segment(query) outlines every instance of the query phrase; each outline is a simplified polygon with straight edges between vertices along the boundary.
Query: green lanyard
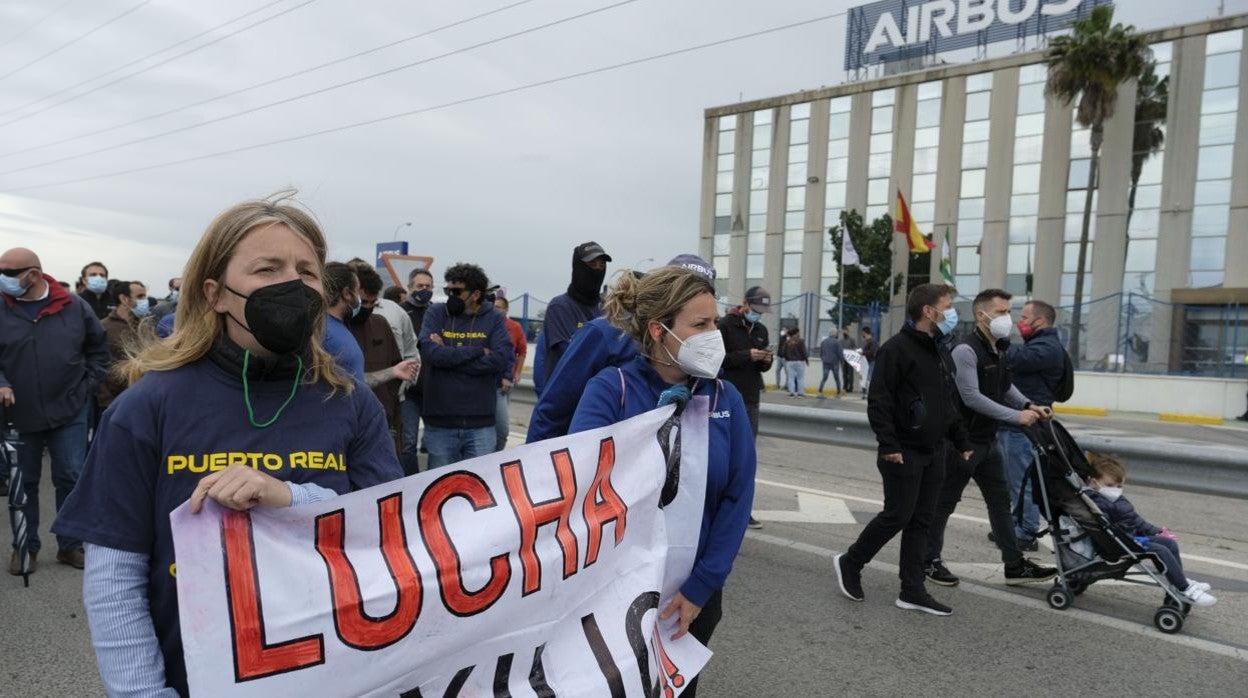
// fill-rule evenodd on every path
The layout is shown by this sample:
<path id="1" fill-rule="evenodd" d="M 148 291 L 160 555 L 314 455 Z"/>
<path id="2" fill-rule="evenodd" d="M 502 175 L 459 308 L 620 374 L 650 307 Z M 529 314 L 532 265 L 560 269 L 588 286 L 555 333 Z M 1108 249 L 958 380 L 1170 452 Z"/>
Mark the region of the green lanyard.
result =
<path id="1" fill-rule="evenodd" d="M 275 423 L 283 412 L 293 399 L 303 375 L 303 366 L 301 357 L 297 356 L 298 368 L 290 394 L 269 421 L 260 424 L 256 420 L 250 398 L 248 375 L 250 352 L 245 350 L 242 376 L 244 392 L 244 399 L 251 425 L 256 428 L 266 428 Z"/>

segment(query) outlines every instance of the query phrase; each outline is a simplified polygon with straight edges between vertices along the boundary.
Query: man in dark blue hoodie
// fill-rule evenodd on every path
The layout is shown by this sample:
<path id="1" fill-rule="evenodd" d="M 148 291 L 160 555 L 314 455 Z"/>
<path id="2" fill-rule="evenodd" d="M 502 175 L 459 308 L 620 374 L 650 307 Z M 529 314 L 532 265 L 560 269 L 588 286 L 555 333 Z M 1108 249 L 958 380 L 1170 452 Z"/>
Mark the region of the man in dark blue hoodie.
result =
<path id="1" fill-rule="evenodd" d="M 606 274 L 607 264 L 613 260 L 598 243 L 592 241 L 580 244 L 574 249 L 572 261 L 572 277 L 566 293 L 553 298 L 546 309 L 542 338 L 536 352 L 544 355 L 542 381 L 543 385 L 553 375 L 565 350 L 579 329 L 602 314 L 601 303 L 601 291 Z"/>
<path id="2" fill-rule="evenodd" d="M 502 375 L 511 370 L 515 352 L 502 317 L 485 298 L 489 282 L 485 272 L 476 265 L 460 263 L 447 269 L 445 275 L 447 303 L 430 305 L 418 336 L 425 378 L 421 416 L 426 426 L 424 444 L 429 456 L 428 467 L 434 468 L 492 453 L 496 444 L 495 425 L 497 386 Z"/>

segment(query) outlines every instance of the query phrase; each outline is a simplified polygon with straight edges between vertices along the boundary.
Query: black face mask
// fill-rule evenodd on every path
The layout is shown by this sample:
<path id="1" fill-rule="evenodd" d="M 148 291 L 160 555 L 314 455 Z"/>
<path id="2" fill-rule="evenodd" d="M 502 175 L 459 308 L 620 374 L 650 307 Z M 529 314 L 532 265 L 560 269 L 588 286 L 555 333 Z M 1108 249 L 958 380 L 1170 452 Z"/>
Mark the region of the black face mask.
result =
<path id="1" fill-rule="evenodd" d="M 460 296 L 454 295 L 449 297 L 446 303 L 446 310 L 449 316 L 458 316 L 463 314 L 466 310 L 466 303 Z"/>
<path id="2" fill-rule="evenodd" d="M 366 323 L 373 312 L 374 308 L 361 306 L 358 312 L 348 319 L 348 323 L 354 325 L 362 325 Z"/>
<path id="3" fill-rule="evenodd" d="M 224 285 L 227 290 L 246 300 L 244 312 L 247 324 L 243 324 L 230 314 L 232 319 L 251 334 L 261 346 L 277 355 L 288 355 L 300 353 L 308 346 L 318 318 L 324 311 L 324 301 L 321 294 L 297 279 L 258 288 L 248 297 Z"/>
<path id="4" fill-rule="evenodd" d="M 423 307 L 428 305 L 432 298 L 433 294 L 432 290 L 426 289 L 418 291 L 412 292 L 409 297 L 411 304 L 417 307 Z"/>
<path id="5" fill-rule="evenodd" d="M 606 269 L 599 271 L 591 269 L 588 265 L 578 259 L 573 259 L 572 283 L 568 287 L 568 294 L 575 300 L 583 304 L 590 305 L 597 304 L 600 300 L 601 288 L 606 275 Z"/>

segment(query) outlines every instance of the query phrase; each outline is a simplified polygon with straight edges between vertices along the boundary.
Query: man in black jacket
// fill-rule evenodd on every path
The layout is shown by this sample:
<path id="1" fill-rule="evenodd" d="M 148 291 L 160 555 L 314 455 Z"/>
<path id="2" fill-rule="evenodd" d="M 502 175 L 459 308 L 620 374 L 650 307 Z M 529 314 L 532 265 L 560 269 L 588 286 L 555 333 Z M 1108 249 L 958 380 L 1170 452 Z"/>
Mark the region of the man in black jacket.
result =
<path id="1" fill-rule="evenodd" d="M 900 332 L 882 345 L 878 352 L 875 376 L 869 387 L 868 417 L 879 444 L 877 463 L 884 485 L 884 510 L 868 524 L 848 551 L 833 558 L 840 591 L 854 601 L 864 601 L 860 571 L 896 533 L 902 533 L 900 566 L 901 592 L 895 604 L 900 608 L 947 616 L 953 611 L 930 596 L 925 589 L 923 566 L 928 530 L 944 475 L 943 441 L 951 440 L 964 459 L 971 456 L 971 443 L 954 400 L 951 367 L 937 345 L 938 338 L 951 332 L 958 320 L 953 304 L 954 289 L 948 285 L 924 284 L 913 289 L 907 300 L 907 323 Z"/>
<path id="2" fill-rule="evenodd" d="M 403 446 L 400 460 L 406 476 L 418 473 L 419 431 L 423 398 L 425 373 L 421 371 L 416 381 L 408 386 L 400 407 L 403 435 L 402 442 Z M 413 327 L 418 334 L 423 325 L 423 321 L 432 299 L 435 279 L 428 269 L 416 269 L 409 274 L 408 289 L 408 299 L 401 305 L 409 317 Z"/>
<path id="3" fill-rule="evenodd" d="M 772 367 L 773 355 L 769 348 L 769 332 L 761 321 L 763 315 L 770 312 L 771 296 L 764 288 L 756 286 L 748 289 L 741 305 L 728 311 L 718 322 L 726 352 L 722 367 L 723 377 L 737 388 L 744 401 L 754 437 L 758 436 L 760 395 L 764 388 L 764 374 Z M 751 516 L 748 523 L 751 528 L 761 528 L 761 523 Z"/>
<path id="4" fill-rule="evenodd" d="M 1029 426 L 1052 415 L 1049 408 L 1035 405 L 1013 385 L 1005 357 L 1012 328 L 1010 294 L 1000 289 L 987 289 L 976 296 L 972 307 L 975 319 L 975 332 L 952 351 L 956 382 L 964 420 L 973 448 L 971 460 L 962 462 L 950 461 L 929 534 L 924 570 L 928 581 L 945 586 L 956 586 L 960 580 L 948 570 L 941 560 L 945 528 L 972 477 L 980 489 L 987 507 L 994 540 L 1000 549 L 1007 585 L 1043 582 L 1056 576 L 1056 569 L 1036 565 L 1024 557 L 1015 536 L 1008 489 L 1001 452 L 997 442 L 997 424 Z"/>

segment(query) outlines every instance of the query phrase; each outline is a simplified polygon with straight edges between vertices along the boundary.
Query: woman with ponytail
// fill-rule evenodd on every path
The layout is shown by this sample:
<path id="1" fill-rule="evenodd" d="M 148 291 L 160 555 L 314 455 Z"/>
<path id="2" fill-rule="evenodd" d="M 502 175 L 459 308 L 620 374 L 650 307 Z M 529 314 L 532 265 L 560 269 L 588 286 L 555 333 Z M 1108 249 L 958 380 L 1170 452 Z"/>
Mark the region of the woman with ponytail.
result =
<path id="1" fill-rule="evenodd" d="M 604 303 L 604 317 L 638 344 L 640 355 L 620 368 L 606 368 L 587 383 L 569 429 L 573 433 L 609 425 L 657 408 L 664 393 L 684 388 L 692 395 L 704 395 L 710 399 L 707 486 L 699 542 L 692 572 L 674 599 L 663 602 L 662 617 L 676 616 L 679 626 L 678 637 L 688 631 L 706 645 L 722 615 L 722 590 L 744 536 L 752 504 L 756 458 L 754 442 L 744 402 L 734 386 L 717 378 L 724 355 L 723 342 L 717 327 L 718 311 L 713 284 L 707 277 L 689 269 L 669 266 L 648 273 L 639 279 L 625 269 Z M 696 678 L 682 695 L 695 696 Z"/>

